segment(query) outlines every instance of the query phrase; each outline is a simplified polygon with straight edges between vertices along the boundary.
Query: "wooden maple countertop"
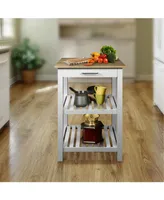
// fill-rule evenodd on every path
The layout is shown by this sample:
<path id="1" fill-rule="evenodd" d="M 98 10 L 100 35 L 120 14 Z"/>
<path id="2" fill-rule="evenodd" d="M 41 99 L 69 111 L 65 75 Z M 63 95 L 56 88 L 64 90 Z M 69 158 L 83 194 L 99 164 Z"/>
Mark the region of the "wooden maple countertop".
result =
<path id="1" fill-rule="evenodd" d="M 73 65 L 68 65 L 62 61 L 65 61 L 70 58 L 62 58 L 56 63 L 55 68 L 60 69 L 121 69 L 126 67 L 124 63 L 120 60 L 119 59 L 113 63 L 103 64 L 105 63 L 99 64 L 101 63 L 95 63 L 91 66 L 84 66 L 84 62 L 83 64 Z"/>

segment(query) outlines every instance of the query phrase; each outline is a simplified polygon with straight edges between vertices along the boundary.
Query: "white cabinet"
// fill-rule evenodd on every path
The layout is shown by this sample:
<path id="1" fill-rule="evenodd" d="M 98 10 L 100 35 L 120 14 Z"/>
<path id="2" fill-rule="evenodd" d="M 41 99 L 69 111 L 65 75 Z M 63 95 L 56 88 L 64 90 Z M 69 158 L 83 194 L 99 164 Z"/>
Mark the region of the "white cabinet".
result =
<path id="1" fill-rule="evenodd" d="M 154 19 L 154 29 L 153 27 L 154 33 L 154 57 L 164 62 L 164 19 L 162 18 L 160 19 Z"/>
<path id="2" fill-rule="evenodd" d="M 158 107 L 164 115 L 164 63 L 158 62 L 160 61 L 155 60 L 154 63 L 154 88 L 153 86 L 154 90 L 154 95 L 153 93 L 154 99 L 154 105 L 158 106 Z"/>
<path id="3" fill-rule="evenodd" d="M 0 54 L 0 130 L 9 120 L 9 52 L 5 53 Z"/>
<path id="4" fill-rule="evenodd" d="M 0 128 L 2 128 L 9 120 L 9 89 L 2 89 L 4 90 L 0 90 Z"/>
<path id="5" fill-rule="evenodd" d="M 153 89 L 153 93 L 154 105 L 156 105 L 161 111 L 164 115 L 164 19 L 160 18 L 162 19 L 154 19 L 154 28 L 153 26 L 154 34 L 154 59 L 155 57 L 154 64 L 154 76 L 153 85 L 154 85 Z"/>
<path id="6" fill-rule="evenodd" d="M 58 19 L 59 26 L 60 25 L 85 25 L 89 24 L 87 25 L 98 24 L 113 24 L 120 23 L 118 24 L 123 23 L 121 24 L 130 23 L 134 23 L 135 21 L 135 19 L 133 18 L 119 18 L 121 19 L 117 18 L 61 18 L 63 19 Z"/>

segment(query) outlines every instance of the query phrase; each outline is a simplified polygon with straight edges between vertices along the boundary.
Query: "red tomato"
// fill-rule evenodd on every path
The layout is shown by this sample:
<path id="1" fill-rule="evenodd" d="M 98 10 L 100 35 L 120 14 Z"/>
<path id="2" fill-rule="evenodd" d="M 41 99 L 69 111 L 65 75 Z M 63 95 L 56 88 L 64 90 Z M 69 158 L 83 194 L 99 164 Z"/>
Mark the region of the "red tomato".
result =
<path id="1" fill-rule="evenodd" d="M 100 57 L 98 60 L 98 63 L 102 63 L 103 61 L 102 57 L 101 59 Z"/>
<path id="2" fill-rule="evenodd" d="M 105 54 L 100 54 L 100 56 L 98 57 L 105 59 L 103 58 L 107 58 L 107 55 Z"/>
<path id="3" fill-rule="evenodd" d="M 108 63 L 108 59 L 106 58 L 104 58 L 103 62 L 107 64 Z"/>

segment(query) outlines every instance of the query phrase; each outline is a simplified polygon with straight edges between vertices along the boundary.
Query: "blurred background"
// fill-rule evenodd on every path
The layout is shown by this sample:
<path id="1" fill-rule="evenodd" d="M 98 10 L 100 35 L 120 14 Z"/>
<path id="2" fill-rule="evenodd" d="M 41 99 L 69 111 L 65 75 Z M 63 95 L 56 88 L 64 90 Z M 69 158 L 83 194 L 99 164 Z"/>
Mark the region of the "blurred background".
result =
<path id="1" fill-rule="evenodd" d="M 124 78 L 136 80 L 152 80 L 152 76 L 153 44 L 153 19 L 115 18 L 117 19 L 111 18 L 87 18 L 47 19 L 31 19 L 27 18 L 21 19 L 4 19 L 0 18 L 0 45 L 9 45 L 13 46 L 19 44 L 23 38 L 28 37 L 31 41 L 39 46 L 41 55 L 45 58 L 46 62 L 43 68 L 39 69 L 37 72 L 37 80 L 56 80 L 56 69 L 54 69 L 55 63 L 62 57 L 86 57 L 90 56 L 90 53 L 94 51 L 100 51 L 101 46 L 106 45 L 112 45 L 117 51 L 118 57 L 129 67 L 124 70 Z M 16 79 L 17 72 L 11 65 L 10 76 L 11 81 Z"/>

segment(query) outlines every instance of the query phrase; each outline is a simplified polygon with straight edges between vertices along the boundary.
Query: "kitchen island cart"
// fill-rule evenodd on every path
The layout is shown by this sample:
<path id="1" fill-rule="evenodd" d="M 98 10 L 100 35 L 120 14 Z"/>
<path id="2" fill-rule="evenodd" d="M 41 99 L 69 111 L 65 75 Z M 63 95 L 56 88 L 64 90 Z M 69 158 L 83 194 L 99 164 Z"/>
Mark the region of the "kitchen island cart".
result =
<path id="1" fill-rule="evenodd" d="M 84 66 L 84 64 L 73 65 L 68 65 L 63 62 L 67 60 L 66 58 L 62 58 L 56 65 L 58 72 L 58 161 L 63 161 L 63 153 L 66 152 L 117 152 L 117 161 L 122 161 L 122 104 L 123 88 L 122 84 L 123 74 L 123 69 L 125 66 L 119 59 L 114 63 L 102 64 L 96 63 L 91 66 Z M 74 99 L 75 95 L 68 92 L 68 78 L 87 78 L 85 79 L 94 78 L 106 78 L 103 80 L 107 80 L 107 78 L 111 78 L 112 82 L 112 90 L 111 94 L 107 94 L 103 106 L 98 106 L 93 102 L 87 106 L 82 108 L 76 108 L 74 105 Z M 112 124 L 104 124 L 103 134 L 104 140 L 102 144 L 92 144 L 86 145 L 81 142 L 81 128 L 80 124 L 73 125 L 68 123 L 68 114 L 74 115 L 89 114 L 107 114 L 112 115 Z"/>

